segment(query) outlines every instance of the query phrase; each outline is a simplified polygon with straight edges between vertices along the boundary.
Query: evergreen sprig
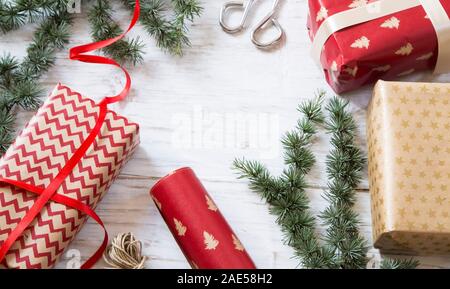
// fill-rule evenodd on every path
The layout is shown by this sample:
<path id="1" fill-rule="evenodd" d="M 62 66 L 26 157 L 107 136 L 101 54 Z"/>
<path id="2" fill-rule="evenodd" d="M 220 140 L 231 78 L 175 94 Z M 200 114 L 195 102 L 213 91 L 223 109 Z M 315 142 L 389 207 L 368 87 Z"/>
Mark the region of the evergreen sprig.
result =
<path id="1" fill-rule="evenodd" d="M 241 159 L 236 159 L 232 166 L 240 173 L 239 178 L 247 178 L 250 182 L 250 188 L 259 194 L 270 206 L 271 212 L 277 216 L 277 222 L 281 227 L 285 237 L 285 243 L 294 248 L 296 256 L 298 256 L 303 267 L 310 268 L 335 268 L 332 249 L 321 246 L 315 234 L 315 218 L 309 211 L 309 200 L 306 194 L 306 185 L 305 175 L 309 173 L 315 162 L 315 158 L 310 148 L 313 138 L 317 131 L 316 126 L 323 123 L 324 119 L 321 108 L 323 97 L 323 92 L 316 99 L 302 103 L 297 109 L 305 115 L 298 123 L 296 129 L 285 134 L 282 141 L 285 151 L 284 160 L 287 167 L 280 177 L 276 178 L 272 176 L 264 165 L 258 162 Z"/>
<path id="2" fill-rule="evenodd" d="M 163 0 L 144 0 L 141 4 L 141 12 L 140 21 L 150 35 L 155 38 L 157 46 L 166 51 L 174 55 L 182 55 L 183 51 L 183 47 L 191 45 L 188 36 L 187 38 L 188 29 L 187 25 L 189 22 L 193 22 L 196 17 L 200 16 L 203 9 L 198 0 L 172 0 L 174 8 L 174 14 L 173 19 L 167 19 L 166 16 L 167 16 L 169 7 Z M 125 6 L 130 9 L 134 9 L 135 1 L 133 0 L 122 0 Z"/>
<path id="3" fill-rule="evenodd" d="M 325 241 L 330 247 L 334 248 L 335 260 L 340 268 L 365 268 L 367 263 L 367 253 L 368 249 L 365 239 L 359 234 L 359 223 L 357 214 L 352 209 L 356 200 L 355 190 L 360 182 L 362 177 L 361 172 L 365 163 L 365 159 L 359 148 L 355 145 L 354 134 L 355 136 L 356 125 L 350 112 L 346 110 L 349 103 L 334 96 L 329 102 L 326 107 L 329 117 L 325 124 L 327 132 L 331 134 L 331 144 L 332 148 L 326 158 L 328 180 L 327 189 L 324 193 L 324 198 L 328 201 L 329 205 L 319 216 L 323 223 L 327 227 Z"/>
<path id="4" fill-rule="evenodd" d="M 55 1 L 49 0 L 18 0 L 14 2 L 8 2 L 1 0 L 0 3 L 0 30 L 4 33 L 18 28 L 27 23 L 32 23 L 42 19 L 56 11 L 55 10 Z"/>
<path id="5" fill-rule="evenodd" d="M 380 268 L 383 269 L 416 269 L 419 264 L 418 260 L 412 259 L 397 259 L 387 258 L 382 260 Z"/>
<path id="6" fill-rule="evenodd" d="M 282 140 L 284 151 L 284 160 L 286 167 L 281 176 L 277 178 L 273 177 L 265 166 L 259 162 L 242 159 L 236 159 L 233 164 L 234 169 L 238 171 L 239 177 L 248 179 L 250 188 L 261 196 L 270 206 L 271 213 L 277 216 L 277 222 L 281 227 L 285 237 L 285 243 L 294 248 L 295 254 L 300 260 L 301 265 L 306 268 L 365 268 L 367 263 L 367 249 L 366 240 L 360 235 L 358 216 L 353 210 L 356 199 L 355 191 L 361 179 L 361 172 L 365 163 L 365 158 L 355 143 L 356 125 L 352 116 L 347 110 L 348 102 L 335 97 L 330 100 L 325 108 L 328 113 L 328 119 L 322 113 L 323 91 L 316 99 L 302 103 L 298 110 L 304 115 L 299 121 L 295 130 L 286 133 Z M 309 211 L 310 202 L 306 194 L 307 184 L 305 178 L 315 163 L 315 159 L 310 147 L 318 128 L 323 126 L 331 136 L 331 144 L 332 148 L 326 159 L 328 184 L 323 196 L 330 205 L 318 216 L 327 228 L 325 236 L 319 239 L 315 231 L 315 218 Z M 418 266 L 418 262 L 414 260 L 402 260 L 384 259 L 381 268 L 404 269 L 414 268 Z"/>
<path id="7" fill-rule="evenodd" d="M 18 106 L 26 110 L 34 110 L 39 107 L 42 90 L 37 81 L 50 67 L 54 65 L 55 58 L 54 53 L 68 43 L 69 37 L 69 29 L 71 21 L 70 14 L 67 13 L 65 5 L 63 1 L 59 1 L 60 5 L 60 10 L 55 10 L 44 20 L 39 25 L 34 34 L 32 42 L 27 49 L 27 53 L 22 62 L 9 54 L 4 54 L 0 59 L 0 152 L 4 152 L 8 147 L 14 138 L 14 127 L 15 113 L 14 108 Z"/>
<path id="8" fill-rule="evenodd" d="M 117 23 L 112 18 L 113 9 L 107 0 L 97 0 L 95 4 L 91 8 L 88 14 L 88 19 L 91 26 L 91 35 L 94 40 L 97 41 L 103 40 L 115 37 L 124 32 Z M 135 65 L 143 61 L 143 44 L 139 37 L 129 39 L 124 38 L 107 47 L 103 48 L 104 53 L 111 57 L 120 63 L 131 63 Z"/>

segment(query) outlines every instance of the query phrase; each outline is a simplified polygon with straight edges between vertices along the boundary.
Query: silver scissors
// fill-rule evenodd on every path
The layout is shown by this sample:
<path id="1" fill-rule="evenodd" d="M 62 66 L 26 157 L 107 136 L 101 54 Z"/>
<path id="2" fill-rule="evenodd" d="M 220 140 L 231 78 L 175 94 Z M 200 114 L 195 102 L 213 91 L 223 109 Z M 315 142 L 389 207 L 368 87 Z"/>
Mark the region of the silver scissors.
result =
<path id="1" fill-rule="evenodd" d="M 277 44 L 283 39 L 285 33 L 284 30 L 275 17 L 279 6 L 280 0 L 274 0 L 271 11 L 260 21 L 252 31 L 251 36 L 251 40 L 256 47 L 261 48 L 268 48 Z M 221 10 L 220 15 L 220 19 L 219 21 L 221 26 L 224 31 L 231 34 L 240 32 L 245 28 L 246 22 L 250 12 L 253 5 L 257 0 L 248 0 L 246 4 L 242 1 L 231 1 L 224 4 Z M 244 10 L 240 21 L 237 26 L 231 26 L 226 23 L 225 19 L 226 13 L 231 9 L 235 9 Z M 277 29 L 277 34 L 273 40 L 266 42 L 261 42 L 257 37 L 258 33 L 262 30 L 267 28 L 270 23 Z"/>

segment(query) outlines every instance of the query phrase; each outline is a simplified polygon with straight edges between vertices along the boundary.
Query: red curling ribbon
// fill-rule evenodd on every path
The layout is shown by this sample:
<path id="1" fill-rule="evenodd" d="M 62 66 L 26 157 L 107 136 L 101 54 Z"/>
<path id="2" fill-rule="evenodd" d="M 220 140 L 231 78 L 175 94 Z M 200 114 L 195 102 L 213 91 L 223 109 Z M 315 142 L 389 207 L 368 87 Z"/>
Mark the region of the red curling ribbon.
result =
<path id="1" fill-rule="evenodd" d="M 93 218 L 104 230 L 104 239 L 101 245 L 96 251 L 81 267 L 83 269 L 91 268 L 101 257 L 108 243 L 108 234 L 102 221 L 98 215 L 88 206 L 77 200 L 57 193 L 58 188 L 78 163 L 95 140 L 100 131 L 106 116 L 107 109 L 107 105 L 116 102 L 123 100 L 127 95 L 131 87 L 131 78 L 127 70 L 120 65 L 115 60 L 102 56 L 83 54 L 90 52 L 106 47 L 123 38 L 134 26 L 139 18 L 140 12 L 140 7 L 139 0 L 136 0 L 132 19 L 126 31 L 117 37 L 74 47 L 69 50 L 69 59 L 88 63 L 113 65 L 120 68 L 124 73 L 126 77 L 126 82 L 124 87 L 118 95 L 103 98 L 98 104 L 100 109 L 96 124 L 88 136 L 67 162 L 57 175 L 46 188 L 37 187 L 20 181 L 0 177 L 0 182 L 7 183 L 21 188 L 38 195 L 37 199 L 25 216 L 9 235 L 0 248 L 0 263 L 3 261 L 10 248 L 39 213 L 50 200 L 60 203 L 77 210 Z"/>

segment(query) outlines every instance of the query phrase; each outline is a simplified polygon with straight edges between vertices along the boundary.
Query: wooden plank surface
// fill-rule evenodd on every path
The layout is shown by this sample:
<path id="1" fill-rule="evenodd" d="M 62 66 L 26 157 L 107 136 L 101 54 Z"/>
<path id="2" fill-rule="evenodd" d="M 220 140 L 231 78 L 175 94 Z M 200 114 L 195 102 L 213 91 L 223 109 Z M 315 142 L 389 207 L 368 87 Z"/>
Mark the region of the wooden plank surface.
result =
<path id="1" fill-rule="evenodd" d="M 296 108 L 301 100 L 311 98 L 318 89 L 325 89 L 332 95 L 321 73 L 309 56 L 310 42 L 306 32 L 307 0 L 285 0 L 278 17 L 287 34 L 287 40 L 277 49 L 269 52 L 256 49 L 250 41 L 250 28 L 238 35 L 227 35 L 218 26 L 218 16 L 223 0 L 204 1 L 204 14 L 191 28 L 190 37 L 192 45 L 181 59 L 159 51 L 140 25 L 130 35 L 141 35 L 146 43 L 144 64 L 130 70 L 133 78 L 133 89 L 127 100 L 112 108 L 141 125 L 141 146 L 96 210 L 107 226 L 111 236 L 121 232 L 133 231 L 143 242 L 145 254 L 150 257 L 146 268 L 189 268 L 188 264 L 148 195 L 149 188 L 161 177 L 177 167 L 192 166 L 245 246 L 259 268 L 296 268 L 299 262 L 292 258 L 293 252 L 288 246 L 283 245 L 281 232 L 263 201 L 254 193 L 249 190 L 245 181 L 239 180 L 230 168 L 233 158 L 243 156 L 264 161 L 275 174 L 282 171 L 282 152 L 279 141 L 280 136 L 295 125 L 298 115 Z M 94 99 L 117 92 L 123 86 L 123 76 L 119 71 L 105 67 L 72 62 L 67 59 L 67 51 L 58 52 L 57 64 L 42 80 L 46 89 L 50 90 L 58 81 Z M 58 264 L 58 269 L 76 266 L 93 252 L 102 240 L 101 230 L 89 220 Z M 314 212 L 318 212 L 326 206 L 321 194 L 326 184 L 324 159 L 329 149 L 327 136 L 321 135 L 313 147 L 318 163 L 309 178 L 310 187 L 308 191 Z M 365 152 L 365 124 L 366 108 L 371 92 L 371 87 L 367 87 L 343 96 L 351 99 L 351 107 L 360 126 L 358 139 Z M 0 51 L 10 51 L 18 57 L 23 56 L 32 36 L 34 25 L 2 36 Z M 362 231 L 371 243 L 370 210 L 367 177 L 367 171 L 359 189 L 356 209 L 360 215 Z M 89 27 L 84 8 L 81 14 L 77 14 L 72 31 L 71 46 L 89 41 Z M 258 2 L 249 22 L 252 27 L 270 9 L 271 1 L 267 0 Z M 450 267 L 449 257 L 421 257 L 422 267 Z M 412 75 L 404 80 L 425 81 L 449 81 L 449 76 L 433 76 L 429 73 Z M 129 20 L 129 13 L 117 4 L 115 17 L 124 28 Z M 18 127 L 22 126 L 33 114 L 21 112 Z M 374 262 L 379 259 L 377 250 L 371 249 Z M 102 261 L 97 264 L 100 269 L 106 264 Z"/>

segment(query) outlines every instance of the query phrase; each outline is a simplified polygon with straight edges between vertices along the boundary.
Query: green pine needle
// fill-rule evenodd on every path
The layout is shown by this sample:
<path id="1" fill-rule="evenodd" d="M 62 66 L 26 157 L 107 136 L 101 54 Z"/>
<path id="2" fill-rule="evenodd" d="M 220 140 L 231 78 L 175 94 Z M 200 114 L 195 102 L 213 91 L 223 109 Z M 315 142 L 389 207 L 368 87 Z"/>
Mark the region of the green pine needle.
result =
<path id="1" fill-rule="evenodd" d="M 20 15 L 24 15 L 24 23 L 20 22 L 13 25 L 11 21 L 4 18 L 4 13 L 5 4 L 0 4 L 0 29 L 7 31 L 17 28 L 26 22 L 32 22 L 42 18 L 33 36 L 32 42 L 27 49 L 27 54 L 20 64 L 17 59 L 9 54 L 4 54 L 0 59 L 0 152 L 3 153 L 14 139 L 14 128 L 15 115 L 13 112 L 14 107 L 18 106 L 23 109 L 28 110 L 36 110 L 41 104 L 40 98 L 42 95 L 43 91 L 37 81 L 45 73 L 55 64 L 55 51 L 64 47 L 69 42 L 69 29 L 71 22 L 71 16 L 66 10 L 66 0 L 20 0 L 13 4 L 8 4 L 9 9 L 16 9 L 18 19 L 22 19 Z"/>
<path id="2" fill-rule="evenodd" d="M 55 12 L 55 11 L 65 7 L 67 1 L 63 0 L 17 0 L 13 2 L 7 2 L 3 0 L 0 3 L 0 30 L 4 33 L 17 29 L 28 23 L 33 23 L 44 19 Z"/>
<path id="3" fill-rule="evenodd" d="M 115 37 L 119 35 L 123 32 L 119 25 L 112 19 L 112 14 L 114 11 L 107 0 L 97 0 L 95 4 L 92 7 L 88 14 L 88 19 L 91 25 L 91 34 L 94 40 L 97 41 L 103 40 Z M 138 37 L 130 39 L 125 38 L 118 41 L 111 45 L 104 48 L 103 52 L 120 63 L 130 63 L 134 65 L 142 62 L 144 51 L 143 52 L 144 44 Z"/>
<path id="4" fill-rule="evenodd" d="M 11 98 L 15 104 L 18 104 L 22 109 L 27 110 L 36 110 L 41 105 L 40 97 L 43 93 L 43 91 L 38 84 L 32 81 L 21 81 L 16 84 L 10 91 L 11 95 Z"/>
<path id="5" fill-rule="evenodd" d="M 14 129 L 13 128 L 15 119 L 13 115 L 10 110 L 4 109 L 0 109 L 0 135 L 8 134 L 14 131 Z"/>
<path id="6" fill-rule="evenodd" d="M 316 129 L 315 125 L 322 122 L 323 118 L 321 110 L 322 94 L 316 99 L 302 103 L 297 110 L 304 113 L 304 117 L 299 123 L 297 129 L 287 133 L 282 140 L 285 151 L 285 162 L 287 167 L 279 178 L 272 177 L 266 168 L 258 162 L 236 159 L 233 164 L 234 169 L 238 171 L 240 178 L 248 178 L 250 182 L 250 188 L 261 195 L 266 202 L 270 204 L 270 212 L 277 216 L 277 222 L 281 227 L 284 234 L 284 240 L 286 244 L 293 247 L 304 268 L 335 268 L 332 251 L 328 248 L 320 245 L 318 239 L 315 235 L 315 218 L 309 211 L 309 201 L 305 190 L 307 186 L 305 177 L 315 163 L 315 159 L 310 148 Z"/>
<path id="7" fill-rule="evenodd" d="M 179 15 L 191 22 L 193 22 L 195 18 L 200 16 L 203 10 L 204 9 L 200 6 L 200 2 L 196 0 L 172 0 L 172 1 L 176 15 Z"/>
<path id="8" fill-rule="evenodd" d="M 4 54 L 4 55 L 0 57 L 0 88 L 8 88 L 12 85 L 13 79 L 17 77 L 16 71 L 19 66 L 19 61 L 14 57 L 10 55 L 12 54 Z"/>
<path id="9" fill-rule="evenodd" d="M 157 46 L 163 50 L 175 55 L 179 56 L 183 54 L 183 48 L 190 45 L 189 39 L 187 36 L 188 31 L 187 22 L 193 22 L 196 17 L 200 15 L 203 9 L 198 1 L 194 0 L 172 0 L 174 7 L 174 15 L 172 20 L 166 18 L 169 8 L 163 0 L 144 0 L 141 4 L 141 12 L 140 21 L 148 33 L 155 38 Z M 133 0 L 122 0 L 125 6 L 130 9 L 134 9 L 135 1 Z"/>
<path id="10" fill-rule="evenodd" d="M 417 260 L 413 259 L 383 259 L 380 268 L 383 269 L 414 269 L 418 267 L 419 266 L 419 262 Z"/>
<path id="11" fill-rule="evenodd" d="M 14 140 L 14 136 L 8 131 L 4 131 L 6 132 L 0 133 L 0 150 L 1 152 L 5 152 Z"/>

